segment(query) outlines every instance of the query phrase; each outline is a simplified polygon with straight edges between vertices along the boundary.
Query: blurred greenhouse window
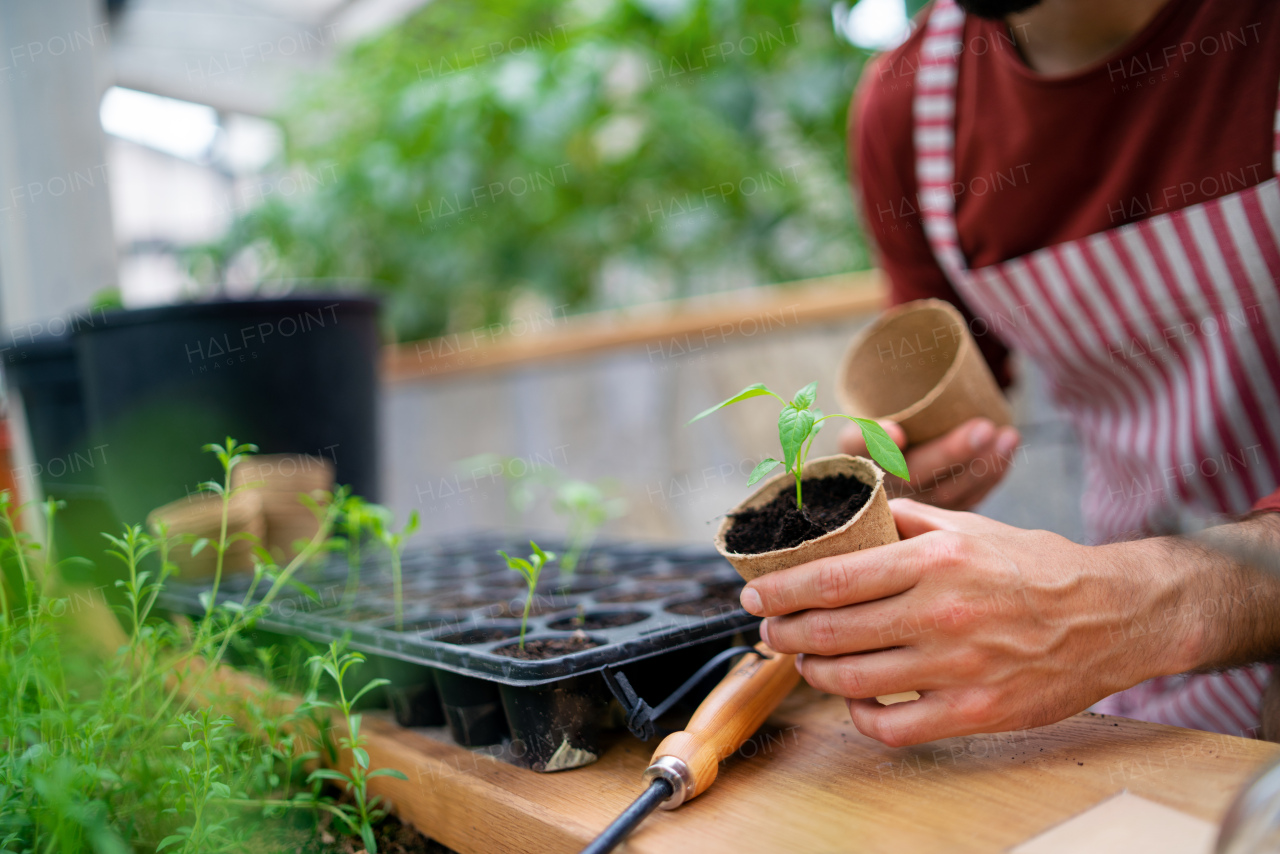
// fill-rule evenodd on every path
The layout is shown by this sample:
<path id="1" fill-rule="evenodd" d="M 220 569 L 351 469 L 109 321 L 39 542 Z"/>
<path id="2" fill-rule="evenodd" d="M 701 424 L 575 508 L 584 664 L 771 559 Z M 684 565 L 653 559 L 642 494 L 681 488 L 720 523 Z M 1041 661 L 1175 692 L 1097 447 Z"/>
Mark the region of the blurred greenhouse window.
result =
<path id="1" fill-rule="evenodd" d="M 833 20 L 836 30 L 842 33 L 853 45 L 873 50 L 889 50 L 902 43 L 910 33 L 910 25 L 904 0 L 860 0 L 851 8 L 845 2 L 837 2 L 833 7 Z"/>
<path id="2" fill-rule="evenodd" d="M 399 26 L 345 52 L 332 71 L 311 79 L 281 118 L 287 142 L 279 171 L 305 192 L 269 194 L 260 206 L 236 219 L 226 238 L 191 255 L 191 272 L 208 287 L 223 287 L 232 279 L 355 278 L 369 280 L 384 294 L 397 337 L 404 340 L 492 323 L 533 306 L 576 312 L 862 269 L 870 263 L 848 190 L 844 137 L 848 103 L 870 49 L 907 34 L 904 0 L 863 0 L 845 13 L 840 33 L 831 0 L 495 0 L 483 3 L 436 0 Z M 852 44 L 849 28 L 859 21 L 879 38 Z"/>

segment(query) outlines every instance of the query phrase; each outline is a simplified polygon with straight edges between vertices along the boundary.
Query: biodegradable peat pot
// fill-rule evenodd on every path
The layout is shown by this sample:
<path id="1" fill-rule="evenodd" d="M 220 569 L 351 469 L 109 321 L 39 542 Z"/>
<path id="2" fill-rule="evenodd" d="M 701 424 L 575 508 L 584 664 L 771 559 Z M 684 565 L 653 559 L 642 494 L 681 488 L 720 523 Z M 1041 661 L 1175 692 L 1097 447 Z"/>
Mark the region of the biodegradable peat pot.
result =
<path id="1" fill-rule="evenodd" d="M 266 526 L 265 543 L 269 551 L 287 561 L 297 555 L 292 543 L 300 540 L 312 540 L 319 528 L 320 522 L 310 508 L 301 502 L 300 495 L 319 491 L 332 492 L 334 488 L 335 465 L 329 459 L 303 454 L 253 455 L 232 470 L 232 488 L 247 487 L 260 495 Z"/>
<path id="2" fill-rule="evenodd" d="M 853 416 L 896 421 L 903 429 L 909 444 L 916 445 L 942 435 L 970 418 L 985 417 L 1001 426 L 1013 423 L 1010 408 L 958 309 L 943 300 L 931 299 L 905 303 L 886 312 L 856 335 L 846 352 L 836 377 L 836 395 L 843 411 Z"/>
<path id="3" fill-rule="evenodd" d="M 741 554 L 729 550 L 726 539 L 740 512 L 764 507 L 784 492 L 794 492 L 795 482 L 792 474 L 784 473 L 771 477 L 754 493 L 727 513 L 716 535 L 715 546 L 747 582 L 768 573 L 827 557 L 856 551 L 898 541 L 898 536 L 883 484 L 884 472 L 867 458 L 836 455 L 815 459 L 805 463 L 803 483 L 838 475 L 851 475 L 872 489 L 871 495 L 857 512 L 839 528 L 793 547 L 753 554 Z"/>

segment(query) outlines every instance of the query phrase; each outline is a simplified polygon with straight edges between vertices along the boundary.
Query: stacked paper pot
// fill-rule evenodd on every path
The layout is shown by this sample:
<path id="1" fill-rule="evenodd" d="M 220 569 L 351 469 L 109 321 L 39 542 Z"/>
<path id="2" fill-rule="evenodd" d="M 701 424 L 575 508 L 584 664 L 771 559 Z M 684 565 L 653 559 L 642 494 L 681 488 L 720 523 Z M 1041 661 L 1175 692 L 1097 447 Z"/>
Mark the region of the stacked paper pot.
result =
<path id="1" fill-rule="evenodd" d="M 224 557 L 223 572 L 232 573 L 252 569 L 253 548 L 261 543 L 277 561 L 287 561 L 296 555 L 298 546 L 314 537 L 320 524 L 312 510 L 302 499 L 303 494 L 318 499 L 334 489 L 334 468 L 331 460 L 303 454 L 249 456 L 232 470 L 232 495 L 227 512 L 227 536 L 249 534 L 231 543 Z M 223 503 L 221 495 L 201 493 L 163 505 L 148 515 L 148 527 L 154 531 L 162 523 L 167 527 L 167 536 L 181 540 L 170 551 L 183 579 L 200 580 L 214 576 L 217 556 L 212 546 L 221 534 Z M 208 539 L 209 543 L 197 551 L 189 540 Z"/>

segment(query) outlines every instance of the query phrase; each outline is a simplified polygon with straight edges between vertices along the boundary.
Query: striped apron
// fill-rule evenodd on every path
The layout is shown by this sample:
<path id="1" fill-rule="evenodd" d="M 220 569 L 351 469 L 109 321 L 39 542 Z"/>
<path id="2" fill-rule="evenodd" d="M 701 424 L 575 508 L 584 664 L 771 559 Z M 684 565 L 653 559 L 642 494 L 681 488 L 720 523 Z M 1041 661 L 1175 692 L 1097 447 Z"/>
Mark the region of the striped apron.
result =
<path id="1" fill-rule="evenodd" d="M 1280 483 L 1280 181 L 1275 177 L 1245 190 L 980 269 L 969 270 L 959 246 L 953 193 L 955 97 L 965 15 L 952 0 L 937 0 L 927 22 L 913 102 L 916 171 L 925 233 L 939 264 L 972 311 L 1014 349 L 1022 351 L 1044 371 L 1052 399 L 1067 412 L 1083 442 L 1086 471 L 1084 517 L 1093 541 L 1115 540 L 1150 530 L 1157 515 L 1172 510 L 1199 515 L 1243 513 Z M 1257 735 L 1261 694 L 1271 671 L 1265 665 L 1219 673 L 1161 677 L 1106 699 L 1095 709 L 1157 722 L 1240 735 Z M 1169 619 L 1211 619 L 1231 605 L 1206 602 L 1200 612 Z M 1117 643 L 1162 626 L 1116 627 Z M 1275 171 L 1280 174 L 1280 112 L 1277 108 Z"/>

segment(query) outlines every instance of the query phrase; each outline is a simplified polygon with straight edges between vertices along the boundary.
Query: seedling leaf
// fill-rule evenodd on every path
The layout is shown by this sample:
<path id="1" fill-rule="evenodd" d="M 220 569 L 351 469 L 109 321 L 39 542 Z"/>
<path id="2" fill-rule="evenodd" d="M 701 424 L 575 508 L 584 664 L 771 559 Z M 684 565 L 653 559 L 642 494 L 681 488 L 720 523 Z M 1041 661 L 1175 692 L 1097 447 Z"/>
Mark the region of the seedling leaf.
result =
<path id="1" fill-rule="evenodd" d="M 382 768 L 371 771 L 366 775 L 366 779 L 370 779 L 376 777 L 390 777 L 405 781 L 409 779 L 404 773 L 396 769 L 390 768 Z"/>
<path id="2" fill-rule="evenodd" d="M 792 403 L 796 408 L 803 409 L 807 409 L 813 404 L 816 399 L 817 381 L 810 383 L 796 393 Z"/>
<path id="3" fill-rule="evenodd" d="M 784 460 L 787 470 L 794 473 L 797 469 L 796 463 L 805 442 L 808 438 L 814 424 L 814 414 L 806 409 L 797 409 L 789 405 L 780 412 L 778 423 L 780 440 L 784 454 Z"/>
<path id="4" fill-rule="evenodd" d="M 687 422 L 686 426 L 729 405 L 759 396 L 768 395 L 779 397 L 763 384 L 757 383 L 748 386 L 735 395 L 724 401 L 703 411 Z"/>
<path id="5" fill-rule="evenodd" d="M 348 782 L 348 777 L 344 774 L 335 770 L 324 768 L 320 768 L 311 772 L 307 779 L 308 783 L 315 780 L 331 780 L 335 781 Z"/>
<path id="6" fill-rule="evenodd" d="M 747 485 L 752 486 L 760 480 L 773 469 L 780 464 L 780 461 L 772 458 L 766 458 L 757 465 L 751 473 Z"/>
<path id="7" fill-rule="evenodd" d="M 873 420 L 861 418 L 853 418 L 860 428 L 871 457 L 887 471 L 905 480 L 909 480 L 909 474 L 906 462 L 900 450 L 882 427 Z"/>

